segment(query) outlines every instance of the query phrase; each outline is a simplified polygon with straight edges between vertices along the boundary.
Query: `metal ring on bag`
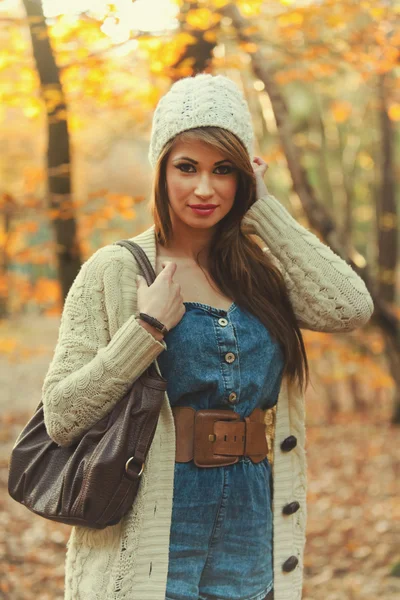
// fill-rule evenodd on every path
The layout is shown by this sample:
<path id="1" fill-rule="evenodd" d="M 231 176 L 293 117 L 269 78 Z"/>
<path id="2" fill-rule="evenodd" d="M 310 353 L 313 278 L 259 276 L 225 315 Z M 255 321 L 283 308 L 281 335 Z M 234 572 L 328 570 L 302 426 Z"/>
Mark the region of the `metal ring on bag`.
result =
<path id="1" fill-rule="evenodd" d="M 128 472 L 128 468 L 130 461 L 135 460 L 135 459 L 134 455 L 127 460 L 127 461 L 125 465 L 125 471 Z M 138 474 L 137 475 L 138 479 L 142 474 L 144 469 L 144 462 L 143 462 L 140 470 Z"/>

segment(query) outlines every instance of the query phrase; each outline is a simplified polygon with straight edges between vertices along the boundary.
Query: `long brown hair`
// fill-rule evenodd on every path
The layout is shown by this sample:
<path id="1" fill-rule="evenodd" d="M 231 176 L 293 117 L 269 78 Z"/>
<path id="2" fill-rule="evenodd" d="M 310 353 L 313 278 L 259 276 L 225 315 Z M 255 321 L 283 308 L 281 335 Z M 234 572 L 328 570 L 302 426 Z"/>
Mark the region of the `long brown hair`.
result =
<path id="1" fill-rule="evenodd" d="M 150 209 L 154 222 L 157 239 L 164 247 L 172 238 L 172 225 L 169 214 L 169 205 L 166 182 L 166 168 L 168 156 L 176 142 L 200 141 L 209 144 L 223 153 L 225 157 L 232 161 L 238 172 L 237 189 L 232 209 L 217 225 L 211 244 L 212 251 L 209 258 L 209 275 L 222 293 L 257 317 L 268 330 L 272 338 L 280 345 L 285 361 L 285 367 L 283 375 L 287 374 L 290 385 L 296 381 L 303 392 L 309 383 L 309 368 L 304 343 L 286 288 L 283 276 L 252 235 L 256 233 L 251 227 L 240 223 L 248 208 L 256 201 L 256 181 L 248 152 L 240 140 L 232 133 L 222 128 L 207 126 L 184 131 L 176 136 L 165 145 L 159 157 L 156 165 Z"/>

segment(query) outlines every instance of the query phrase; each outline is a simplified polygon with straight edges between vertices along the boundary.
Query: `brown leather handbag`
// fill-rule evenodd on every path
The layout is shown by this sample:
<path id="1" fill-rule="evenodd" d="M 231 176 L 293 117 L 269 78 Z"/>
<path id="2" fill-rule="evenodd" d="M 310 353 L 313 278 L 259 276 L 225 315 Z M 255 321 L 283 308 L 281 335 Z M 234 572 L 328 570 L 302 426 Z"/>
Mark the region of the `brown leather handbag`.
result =
<path id="1" fill-rule="evenodd" d="M 9 465 L 8 490 L 11 497 L 39 516 L 66 524 L 99 529 L 118 523 L 131 507 L 137 494 L 147 454 L 153 440 L 167 384 L 166 380 L 158 374 L 154 361 L 134 383 L 130 391 L 118 402 L 110 413 L 101 419 L 78 441 L 67 447 L 58 446 L 48 435 L 45 427 L 42 401 L 17 439 L 12 450 Z M 129 249 L 136 259 L 149 286 L 157 276 L 143 249 L 136 243 L 126 240 L 114 242 Z"/>

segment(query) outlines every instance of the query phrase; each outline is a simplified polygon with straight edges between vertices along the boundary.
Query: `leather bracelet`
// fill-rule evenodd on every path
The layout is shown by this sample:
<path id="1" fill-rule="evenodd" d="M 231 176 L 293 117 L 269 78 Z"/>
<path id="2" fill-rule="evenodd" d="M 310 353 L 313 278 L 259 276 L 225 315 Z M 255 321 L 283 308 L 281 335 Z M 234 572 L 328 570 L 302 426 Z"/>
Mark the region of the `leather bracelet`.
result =
<path id="1" fill-rule="evenodd" d="M 164 334 L 168 333 L 168 329 L 165 325 L 155 318 L 145 313 L 140 312 L 139 314 L 139 318 L 151 325 L 153 326 L 162 333 Z"/>

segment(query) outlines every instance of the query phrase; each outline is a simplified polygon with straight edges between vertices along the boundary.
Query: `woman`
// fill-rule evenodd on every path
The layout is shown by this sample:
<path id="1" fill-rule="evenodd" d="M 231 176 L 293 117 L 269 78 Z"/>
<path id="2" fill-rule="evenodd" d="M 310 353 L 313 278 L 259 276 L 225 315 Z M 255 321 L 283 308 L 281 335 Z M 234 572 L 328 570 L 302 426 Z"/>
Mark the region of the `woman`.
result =
<path id="1" fill-rule="evenodd" d="M 202 74 L 176 82 L 160 101 L 154 114 L 149 157 L 155 172 L 152 214 L 155 224 L 132 239 L 145 250 L 158 276 L 150 287 L 139 276 L 139 267 L 128 250 L 112 243 L 100 249 L 82 266 L 65 302 L 55 354 L 42 388 L 47 433 L 60 445 L 68 446 L 111 410 L 138 377 L 156 359 L 157 371 L 167 379 L 168 385 L 155 436 L 148 455 L 138 495 L 129 513 L 116 525 L 100 531 L 74 526 L 67 546 L 65 600 L 289 600 L 301 600 L 306 518 L 306 481 L 304 393 L 308 378 L 308 366 L 300 328 L 328 332 L 351 331 L 366 324 L 373 313 L 372 299 L 360 277 L 313 234 L 300 225 L 266 189 L 263 179 L 267 166 L 260 158 L 252 158 L 253 134 L 249 109 L 238 87 L 227 77 Z"/>

